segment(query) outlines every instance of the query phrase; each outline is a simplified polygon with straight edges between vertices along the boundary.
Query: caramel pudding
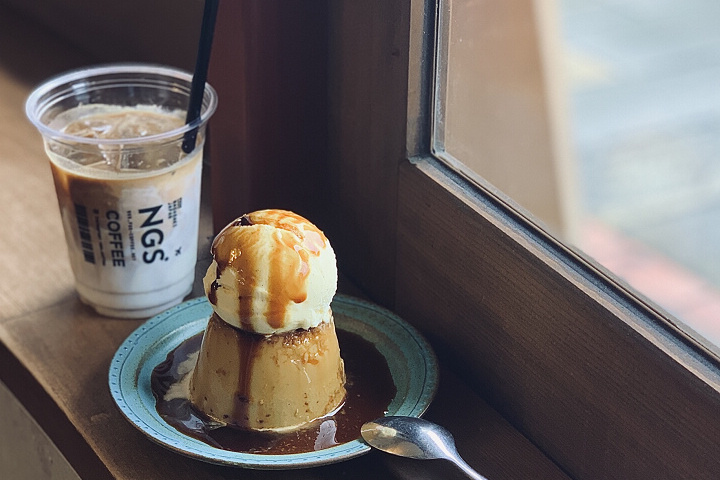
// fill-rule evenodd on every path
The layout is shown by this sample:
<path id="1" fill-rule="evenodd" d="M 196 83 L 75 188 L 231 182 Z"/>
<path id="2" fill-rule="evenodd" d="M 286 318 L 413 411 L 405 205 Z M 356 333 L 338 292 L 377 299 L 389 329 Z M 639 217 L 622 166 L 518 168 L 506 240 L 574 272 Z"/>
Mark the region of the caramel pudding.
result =
<path id="1" fill-rule="evenodd" d="M 247 332 L 231 326 L 214 314 L 209 321 L 193 378 L 191 392 L 195 407 L 216 421 L 244 429 L 281 431 L 300 427 L 318 418 L 331 414 L 341 406 L 345 396 L 345 380 L 334 322 L 324 322 L 314 328 L 283 334 L 263 335 Z"/>
<path id="2" fill-rule="evenodd" d="M 353 441 L 359 438 L 362 425 L 366 422 L 385 415 L 392 400 L 396 395 L 397 390 L 385 358 L 372 343 L 361 336 L 339 328 L 337 334 L 342 349 L 347 379 L 346 383 L 347 395 L 342 407 L 335 413 L 312 422 L 300 429 L 279 432 L 270 430 L 246 430 L 215 422 L 192 406 L 187 397 L 186 383 L 189 376 L 187 372 L 195 365 L 202 340 L 202 333 L 190 337 L 169 353 L 164 361 L 153 369 L 151 381 L 157 412 L 166 422 L 183 434 L 201 441 L 214 448 L 242 453 L 279 455 L 304 453 L 316 451 Z M 336 320 L 340 326 L 345 319 L 339 315 Z"/>
<path id="3" fill-rule="evenodd" d="M 328 240 L 318 228 L 299 215 L 284 210 L 263 210 L 244 215 L 231 223 L 218 234 L 212 244 L 213 261 L 204 279 L 205 291 L 214 311 L 204 335 L 195 367 L 189 379 L 189 396 L 194 407 L 215 422 L 243 430 L 284 432 L 302 428 L 316 420 L 333 414 L 342 406 L 346 395 L 344 363 L 341 357 L 330 304 L 337 288 L 337 271 L 335 255 Z"/>

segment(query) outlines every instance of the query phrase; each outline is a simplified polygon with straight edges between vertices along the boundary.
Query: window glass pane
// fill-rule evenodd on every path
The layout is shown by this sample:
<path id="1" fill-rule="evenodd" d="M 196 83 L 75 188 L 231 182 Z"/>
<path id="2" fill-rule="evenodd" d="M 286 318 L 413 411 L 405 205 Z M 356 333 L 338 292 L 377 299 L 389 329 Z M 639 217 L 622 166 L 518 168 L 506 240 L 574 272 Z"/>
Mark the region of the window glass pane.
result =
<path id="1" fill-rule="evenodd" d="M 549 122 L 540 52 L 536 45 L 538 36 L 531 0 L 491 1 L 449 0 L 441 1 L 440 26 L 440 54 L 438 74 L 437 119 L 435 134 L 435 152 L 450 162 L 456 159 L 455 166 L 464 171 L 477 173 L 532 212 L 554 229 L 563 229 L 565 225 L 562 201 L 562 186 L 558 185 L 558 171 Z"/>
<path id="2" fill-rule="evenodd" d="M 720 345 L 720 116 L 720 28 L 720 2 L 709 0 L 670 1 L 520 0 L 496 1 L 471 0 L 440 0 L 434 152 L 472 179 L 480 177 L 518 202 L 551 231 L 579 247 L 710 342 Z"/>

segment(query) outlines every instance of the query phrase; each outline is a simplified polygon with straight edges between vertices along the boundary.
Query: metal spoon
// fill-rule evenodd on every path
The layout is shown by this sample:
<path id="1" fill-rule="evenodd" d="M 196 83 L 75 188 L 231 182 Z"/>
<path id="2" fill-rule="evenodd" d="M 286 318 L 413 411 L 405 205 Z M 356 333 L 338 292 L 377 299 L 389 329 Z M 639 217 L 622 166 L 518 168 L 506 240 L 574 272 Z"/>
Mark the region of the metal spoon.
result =
<path id="1" fill-rule="evenodd" d="M 452 462 L 462 470 L 468 477 L 478 480 L 488 480 L 475 471 L 461 458 L 456 449 L 453 437 L 446 429 L 438 425 L 420 418 L 399 416 L 387 416 L 365 423 L 361 429 L 361 435 L 366 442 L 373 447 L 386 452 L 400 456 L 418 459 L 445 459 Z"/>

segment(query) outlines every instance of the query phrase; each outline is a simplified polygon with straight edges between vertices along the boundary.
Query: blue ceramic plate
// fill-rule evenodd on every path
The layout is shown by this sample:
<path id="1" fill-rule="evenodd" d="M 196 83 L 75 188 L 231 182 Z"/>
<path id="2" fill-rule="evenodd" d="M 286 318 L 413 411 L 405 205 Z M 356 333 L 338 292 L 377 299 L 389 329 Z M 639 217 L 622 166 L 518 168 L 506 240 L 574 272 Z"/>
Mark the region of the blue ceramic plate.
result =
<path id="1" fill-rule="evenodd" d="M 150 383 L 151 371 L 166 358 L 167 354 L 188 338 L 204 330 L 213 309 L 204 297 L 188 301 L 150 319 L 131 334 L 118 349 L 111 363 L 109 374 L 109 386 L 113 399 L 129 421 L 152 440 L 173 451 L 193 458 L 212 463 L 259 469 L 284 469 L 312 467 L 351 459 L 369 451 L 370 447 L 361 440 L 358 432 L 359 439 L 319 451 L 299 454 L 273 455 L 240 453 L 219 449 L 183 434 L 165 422 L 157 413 Z M 332 308 L 337 328 L 360 335 L 372 343 L 386 359 L 398 392 L 388 408 L 388 415 L 420 416 L 429 405 L 437 388 L 438 374 L 435 355 L 423 337 L 410 325 L 392 313 L 374 304 L 347 296 L 337 295 L 333 301 Z"/>

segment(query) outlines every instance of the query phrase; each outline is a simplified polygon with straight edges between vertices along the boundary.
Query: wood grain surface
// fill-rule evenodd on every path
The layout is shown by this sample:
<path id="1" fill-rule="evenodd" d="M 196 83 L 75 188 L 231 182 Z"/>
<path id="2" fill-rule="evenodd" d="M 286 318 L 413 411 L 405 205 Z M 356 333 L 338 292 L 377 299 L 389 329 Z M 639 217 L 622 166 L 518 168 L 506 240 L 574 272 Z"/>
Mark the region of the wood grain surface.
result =
<path id="1" fill-rule="evenodd" d="M 720 441 L 720 426 L 716 413 L 720 407 L 720 374 L 706 356 L 673 332 L 670 325 L 636 302 L 612 282 L 603 279 L 580 261 L 568 260 L 566 252 L 543 240 L 486 197 L 478 197 L 463 189 L 461 180 L 452 181 L 439 165 L 428 160 L 401 168 L 398 263 L 404 274 L 398 283 L 396 310 L 425 332 L 451 368 L 456 370 L 511 422 L 576 479 L 642 478 L 715 478 L 720 461 L 714 453 Z"/>

